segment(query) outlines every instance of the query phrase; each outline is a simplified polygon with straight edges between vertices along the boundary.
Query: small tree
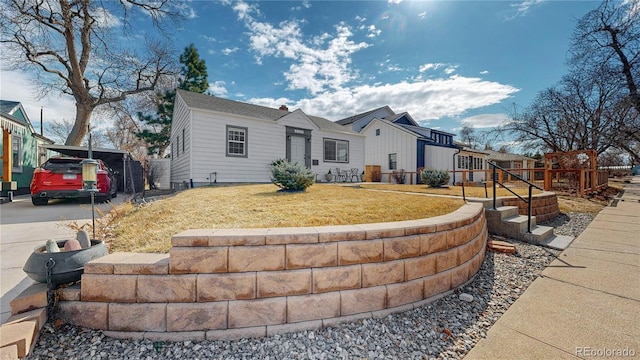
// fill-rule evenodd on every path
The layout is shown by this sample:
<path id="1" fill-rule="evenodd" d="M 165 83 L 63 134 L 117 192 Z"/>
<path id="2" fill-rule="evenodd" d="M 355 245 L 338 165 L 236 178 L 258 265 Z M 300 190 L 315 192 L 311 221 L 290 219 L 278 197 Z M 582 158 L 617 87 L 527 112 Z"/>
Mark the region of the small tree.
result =
<path id="1" fill-rule="evenodd" d="M 448 170 L 425 169 L 420 173 L 420 177 L 423 183 L 424 183 L 431 187 L 438 188 L 449 183 L 450 179 L 450 175 Z"/>
<path id="2" fill-rule="evenodd" d="M 271 171 L 272 175 L 271 180 L 275 185 L 286 191 L 305 191 L 307 188 L 315 183 L 315 174 L 309 169 L 303 167 L 297 163 L 291 163 L 282 159 L 274 161 L 271 165 Z"/>

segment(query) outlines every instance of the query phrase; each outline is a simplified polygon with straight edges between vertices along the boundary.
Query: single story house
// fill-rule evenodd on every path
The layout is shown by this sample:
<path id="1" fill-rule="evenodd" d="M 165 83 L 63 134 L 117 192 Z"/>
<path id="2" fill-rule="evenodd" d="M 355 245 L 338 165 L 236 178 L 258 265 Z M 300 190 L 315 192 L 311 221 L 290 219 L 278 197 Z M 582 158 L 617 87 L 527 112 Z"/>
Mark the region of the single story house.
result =
<path id="1" fill-rule="evenodd" d="M 35 131 L 28 116 L 21 103 L 14 101 L 0 100 L 0 119 L 2 130 L 2 137 L 0 141 L 0 146 L 2 150 L 1 163 L 2 190 L 3 196 L 7 196 L 7 192 L 15 190 L 19 193 L 28 193 L 34 169 L 42 164 L 48 158 L 49 153 L 44 147 L 49 144 L 53 144 L 53 141 Z"/>
<path id="2" fill-rule="evenodd" d="M 289 111 L 284 105 L 278 109 L 245 103 L 178 89 L 176 96 L 170 137 L 171 145 L 171 188 L 197 187 L 214 183 L 269 183 L 271 178 L 270 166 L 273 161 L 283 159 L 304 165 L 317 174 L 317 180 L 322 181 L 329 170 L 335 173 L 335 169 L 357 169 L 360 174 L 365 168 L 365 136 L 352 130 L 350 126 L 345 126 L 323 118 L 306 114 L 300 109 Z"/>
<path id="3" fill-rule="evenodd" d="M 482 150 L 482 152 L 487 153 L 487 160 L 492 162 L 501 167 L 508 170 L 513 173 L 522 177 L 526 180 L 530 179 L 531 175 L 529 171 L 521 171 L 517 169 L 531 169 L 535 168 L 535 159 L 516 154 L 514 154 L 502 151 L 486 150 Z"/>
<path id="4" fill-rule="evenodd" d="M 455 184 L 464 180 L 468 182 L 482 182 L 489 178 L 487 175 L 486 170 L 490 167 L 487 165 L 488 157 L 488 153 L 483 150 L 478 150 L 468 147 L 461 143 L 456 143 L 460 150 L 456 153 L 453 166 L 455 171 L 452 176 L 452 183 Z"/>

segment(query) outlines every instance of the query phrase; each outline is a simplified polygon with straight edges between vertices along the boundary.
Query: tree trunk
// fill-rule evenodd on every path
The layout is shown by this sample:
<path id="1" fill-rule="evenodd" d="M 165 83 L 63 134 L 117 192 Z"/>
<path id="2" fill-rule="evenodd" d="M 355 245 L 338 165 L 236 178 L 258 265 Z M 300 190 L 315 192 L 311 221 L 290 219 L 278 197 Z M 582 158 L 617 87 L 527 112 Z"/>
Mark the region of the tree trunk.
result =
<path id="1" fill-rule="evenodd" d="M 90 118 L 94 108 L 88 108 L 80 104 L 76 103 L 76 119 L 72 129 L 66 140 L 65 145 L 77 146 L 81 145 L 82 141 L 88 130 Z"/>

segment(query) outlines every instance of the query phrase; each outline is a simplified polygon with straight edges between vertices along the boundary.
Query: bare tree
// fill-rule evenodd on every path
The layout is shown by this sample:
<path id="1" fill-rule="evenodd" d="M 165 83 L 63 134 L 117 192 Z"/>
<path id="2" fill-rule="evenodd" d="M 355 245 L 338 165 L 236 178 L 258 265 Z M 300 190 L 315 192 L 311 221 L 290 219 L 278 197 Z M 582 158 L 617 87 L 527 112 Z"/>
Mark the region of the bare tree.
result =
<path id="1" fill-rule="evenodd" d="M 462 142 L 471 148 L 474 149 L 476 144 L 474 133 L 474 128 L 468 125 L 464 125 L 460 131 L 459 133 L 460 139 Z"/>
<path id="2" fill-rule="evenodd" d="M 606 77 L 594 77 L 589 74 L 573 73 L 564 77 L 560 83 L 539 93 L 530 106 L 522 110 L 514 108 L 512 115 L 513 121 L 500 128 L 516 136 L 517 140 L 525 144 L 527 148 L 545 151 L 567 151 L 585 149 L 594 149 L 599 155 L 612 147 L 620 147 L 616 140 L 620 138 L 620 119 L 623 114 L 623 110 L 630 110 L 619 106 L 626 98 L 620 94 L 618 85 L 610 82 Z M 625 116 L 626 120 L 631 117 Z"/>
<path id="3" fill-rule="evenodd" d="M 600 76 L 607 76 L 612 83 L 617 83 L 626 88 L 630 100 L 636 111 L 640 113 L 640 92 L 638 88 L 638 80 L 640 76 L 640 0 L 614 1 L 605 0 L 598 8 L 590 12 L 579 21 L 572 40 L 570 64 L 578 71 Z"/>
<path id="4" fill-rule="evenodd" d="M 122 37 L 132 40 L 130 17 L 134 16 L 152 20 L 159 28 L 164 20 L 175 20 L 180 18 L 178 7 L 181 3 L 166 0 L 152 1 L 121 0 L 117 2 L 85 0 L 6 0 L 0 3 L 0 42 L 4 45 L 1 57 L 4 65 L 11 69 L 38 71 L 42 97 L 46 92 L 54 90 L 73 96 L 76 104 L 76 117 L 72 128 L 65 141 L 66 145 L 79 145 L 87 131 L 93 111 L 100 106 L 121 101 L 133 94 L 154 90 L 162 77 L 175 74 L 177 69 L 176 58 L 171 46 L 164 41 L 147 38 L 123 42 Z"/>
<path id="5" fill-rule="evenodd" d="M 74 122 L 71 120 L 64 119 L 60 120 L 54 120 L 49 122 L 46 126 L 47 132 L 47 136 L 52 139 L 56 143 L 63 143 L 73 127 Z M 96 148 L 105 148 L 111 145 L 107 135 L 104 131 L 92 129 L 92 146 Z M 84 137 L 78 145 L 84 146 L 88 146 L 88 137 Z"/>

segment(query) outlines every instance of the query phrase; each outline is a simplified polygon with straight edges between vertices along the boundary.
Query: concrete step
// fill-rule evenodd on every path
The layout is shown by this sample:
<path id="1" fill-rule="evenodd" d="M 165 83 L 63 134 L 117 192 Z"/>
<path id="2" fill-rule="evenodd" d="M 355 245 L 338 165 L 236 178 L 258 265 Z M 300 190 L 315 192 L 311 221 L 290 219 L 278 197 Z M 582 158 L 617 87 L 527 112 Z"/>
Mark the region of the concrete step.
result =
<path id="1" fill-rule="evenodd" d="M 554 231 L 553 227 L 534 225 L 536 226 L 532 226 L 531 233 L 526 232 L 526 228 L 522 235 L 524 240 L 531 243 L 536 244 L 540 244 L 544 241 L 554 236 L 553 231 Z"/>
<path id="2" fill-rule="evenodd" d="M 527 232 L 528 222 L 528 217 L 525 215 L 519 215 L 504 219 L 503 222 L 505 224 L 511 229 L 515 232 L 516 231 L 522 233 Z M 531 216 L 531 228 L 533 229 L 536 225 L 535 217 Z M 511 233 L 508 234 L 512 235 Z"/>
<path id="3" fill-rule="evenodd" d="M 500 214 L 500 218 L 504 220 L 505 219 L 514 217 L 519 215 L 517 206 L 500 206 L 495 209 L 497 210 L 493 210 L 491 211 L 496 211 Z"/>
<path id="4" fill-rule="evenodd" d="M 572 242 L 575 238 L 573 236 L 559 235 L 554 235 L 544 240 L 539 244 L 547 247 L 558 250 L 565 250 Z"/>
<path id="5" fill-rule="evenodd" d="M 38 333 L 36 321 L 24 321 L 19 323 L 5 324 L 0 327 L 0 347 L 10 347 L 13 345 L 17 346 L 17 353 L 19 358 L 24 358 L 29 354 L 35 344 L 35 341 Z"/>

